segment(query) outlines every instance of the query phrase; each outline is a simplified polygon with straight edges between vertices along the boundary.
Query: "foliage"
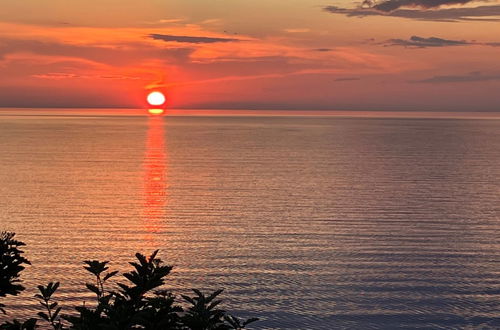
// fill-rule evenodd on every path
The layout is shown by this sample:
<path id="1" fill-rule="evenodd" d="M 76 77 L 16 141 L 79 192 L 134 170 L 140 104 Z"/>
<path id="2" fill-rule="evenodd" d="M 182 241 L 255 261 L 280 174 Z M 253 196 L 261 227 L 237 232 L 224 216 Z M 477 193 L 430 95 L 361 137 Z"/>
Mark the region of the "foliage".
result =
<path id="1" fill-rule="evenodd" d="M 201 292 L 199 290 L 193 289 L 196 295 L 195 297 L 191 297 L 183 295 L 182 297 L 192 305 L 183 317 L 183 322 L 191 329 L 195 330 L 218 329 L 225 329 L 223 319 L 225 311 L 215 308 L 222 302 L 219 300 L 214 300 L 223 290 L 218 290 L 207 297 Z"/>
<path id="2" fill-rule="evenodd" d="M 137 253 L 135 261 L 129 263 L 132 267 L 131 271 L 123 274 L 123 280 L 117 282 L 115 289 L 108 289 L 108 281 L 117 275 L 118 271 L 109 271 L 109 261 L 87 260 L 84 267 L 94 278 L 93 283 L 87 283 L 86 288 L 96 296 L 95 307 L 88 307 L 84 304 L 74 308 L 76 312 L 66 316 L 61 313 L 62 309 L 53 297 L 59 287 L 59 282 L 52 282 L 45 286 L 38 286 L 40 294 L 35 295 L 45 311 L 37 313 L 39 317 L 55 330 L 71 329 L 80 330 L 94 330 L 98 329 L 109 330 L 140 329 L 161 330 L 216 330 L 243 329 L 249 324 L 258 319 L 241 320 L 218 307 L 222 301 L 216 299 L 223 291 L 218 290 L 208 295 L 203 294 L 200 290 L 193 289 L 195 296 L 191 297 L 182 295 L 186 308 L 175 302 L 176 298 L 170 291 L 160 289 L 165 283 L 165 279 L 171 272 L 172 266 L 166 265 L 157 257 L 158 250 L 148 257 Z M 31 318 L 24 322 L 14 320 L 0 325 L 0 329 L 17 330 L 32 330 L 37 328 L 37 318 Z M 11 245 L 17 247 L 25 244 L 14 241 Z M 1 236 L 12 241 L 13 235 Z M 22 267 L 12 279 L 17 280 Z M 18 291 L 23 289 L 18 283 Z M 24 264 L 29 262 L 23 258 Z M 17 249 L 18 254 L 23 253 Z"/>
<path id="3" fill-rule="evenodd" d="M 22 265 L 29 265 L 30 263 L 27 259 L 22 256 L 24 252 L 18 248 L 26 244 L 23 243 L 14 239 L 16 233 L 8 232 L 0 232 L 0 297 L 4 297 L 7 295 L 17 295 L 25 289 L 20 283 L 19 275 L 26 268 Z M 4 305 L 0 304 L 0 312 L 5 314 Z"/>
<path id="4" fill-rule="evenodd" d="M 177 313 L 183 310 L 179 307 L 174 305 L 174 298 L 170 293 L 163 291 L 156 292 L 151 296 L 146 295 L 164 284 L 164 279 L 170 272 L 173 267 L 164 265 L 160 259 L 156 258 L 158 251 L 156 251 L 148 258 L 140 254 L 136 254 L 137 262 L 130 262 L 134 270 L 123 275 L 128 282 L 117 282 L 118 290 L 106 291 L 104 286 L 106 281 L 117 274 L 117 272 L 102 273 L 108 270 L 108 262 L 90 261 L 84 261 L 87 265 L 86 269 L 95 277 L 96 285 L 86 284 L 89 290 L 96 294 L 97 307 L 93 309 L 83 306 L 76 308 L 80 315 L 67 318 L 73 329 L 90 329 L 97 324 L 102 329 L 129 329 L 137 327 L 151 329 L 175 329 L 179 319 Z"/>
<path id="5" fill-rule="evenodd" d="M 32 330 L 36 329 L 36 327 L 37 319 L 33 318 L 31 318 L 24 322 L 23 322 L 16 320 L 16 319 L 11 322 L 7 320 L 4 324 L 0 325 L 0 329 L 5 330 Z"/>
<path id="6" fill-rule="evenodd" d="M 59 316 L 62 307 L 58 307 L 58 302 L 51 302 L 52 296 L 58 288 L 60 284 L 59 282 L 54 283 L 50 282 L 46 287 L 42 286 L 38 286 L 40 293 L 34 296 L 39 299 L 41 304 L 45 309 L 48 313 L 42 312 L 37 313 L 41 318 L 49 323 L 56 330 L 62 329 L 61 319 Z"/>
<path id="7" fill-rule="evenodd" d="M 259 319 L 253 318 L 242 322 L 237 318 L 229 314 L 225 311 L 216 307 L 223 301 L 219 300 L 213 300 L 221 294 L 223 290 L 218 290 L 206 297 L 200 290 L 192 289 L 197 296 L 191 297 L 183 295 L 183 299 L 190 303 L 191 305 L 182 318 L 182 323 L 190 329 L 195 330 L 211 330 L 244 329 L 246 325 L 258 320 Z"/>

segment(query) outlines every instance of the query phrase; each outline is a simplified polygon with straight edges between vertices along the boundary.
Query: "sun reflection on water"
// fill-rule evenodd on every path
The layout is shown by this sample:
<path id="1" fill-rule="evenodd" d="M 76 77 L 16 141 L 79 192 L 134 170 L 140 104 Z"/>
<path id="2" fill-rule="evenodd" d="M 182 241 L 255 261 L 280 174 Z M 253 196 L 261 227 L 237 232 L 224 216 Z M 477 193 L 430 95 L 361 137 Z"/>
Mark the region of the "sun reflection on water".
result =
<path id="1" fill-rule="evenodd" d="M 160 108 L 151 108 L 153 109 L 148 109 L 148 113 L 151 115 L 160 115 L 164 114 L 165 110 Z"/>
<path id="2" fill-rule="evenodd" d="M 149 112 L 153 114 L 151 110 L 162 110 L 160 113 L 156 112 L 154 116 L 150 116 L 148 120 L 148 126 L 146 142 L 146 147 L 143 164 L 144 176 L 143 199 L 144 199 L 143 216 L 145 237 L 145 241 L 152 245 L 156 245 L 155 240 L 163 225 L 166 217 L 166 213 L 167 195 L 166 191 L 167 185 L 167 156 L 165 148 L 164 133 L 164 120 L 162 116 L 155 116 L 163 113 L 163 109 L 150 109 Z"/>

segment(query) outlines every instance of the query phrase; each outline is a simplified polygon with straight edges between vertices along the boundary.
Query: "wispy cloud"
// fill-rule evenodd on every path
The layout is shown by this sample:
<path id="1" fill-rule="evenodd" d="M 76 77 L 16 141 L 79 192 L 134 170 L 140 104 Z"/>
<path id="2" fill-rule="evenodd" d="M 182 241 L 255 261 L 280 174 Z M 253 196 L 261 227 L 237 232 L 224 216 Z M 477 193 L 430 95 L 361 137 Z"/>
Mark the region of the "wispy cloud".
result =
<path id="1" fill-rule="evenodd" d="M 413 81 L 410 82 L 417 83 L 462 83 L 473 82 L 496 81 L 500 81 L 500 73 L 494 74 L 483 74 L 480 72 L 472 72 L 467 74 L 461 75 L 438 75 L 425 79 Z"/>
<path id="2" fill-rule="evenodd" d="M 493 22 L 500 21 L 500 5 L 492 5 L 488 6 L 471 7 L 457 8 L 440 8 L 432 10 L 422 9 L 397 9 L 390 11 L 384 11 L 373 8 L 342 8 L 335 6 L 328 6 L 324 8 L 324 10 L 333 14 L 340 14 L 349 17 L 360 17 L 377 16 L 394 17 L 428 21 L 452 22 L 467 21 L 491 21 Z"/>
<path id="3" fill-rule="evenodd" d="M 430 37 L 428 38 L 416 36 L 413 36 L 408 39 L 391 39 L 386 42 L 384 46 L 401 46 L 413 48 L 441 47 L 470 45 L 475 43 L 470 42 L 462 40 L 453 40 L 445 39 L 434 37 Z"/>
<path id="4" fill-rule="evenodd" d="M 136 42 L 132 43 L 129 42 L 105 45 L 81 44 L 74 44 L 69 40 L 60 40 L 44 41 L 29 39 L 0 38 L 0 60 L 7 55 L 25 53 L 61 58 L 61 57 L 87 60 L 96 63 L 114 66 L 124 66 L 136 64 L 139 61 L 144 61 L 153 58 L 160 58 L 167 60 L 171 63 L 185 62 L 194 50 L 190 48 L 171 48 L 165 49 L 149 44 Z"/>
<path id="5" fill-rule="evenodd" d="M 57 80 L 68 79 L 100 79 L 123 80 L 142 80 L 138 77 L 119 75 L 95 75 L 67 73 L 54 72 L 54 73 L 39 74 L 35 74 L 30 77 L 41 79 Z"/>
<path id="6" fill-rule="evenodd" d="M 451 5 L 463 5 L 469 3 L 477 1 L 475 0 L 389 0 L 378 3 L 372 0 L 364 0 L 362 6 L 364 8 L 368 7 L 377 10 L 385 12 L 390 12 L 400 8 L 422 8 L 426 9 L 437 8 L 442 6 Z"/>
<path id="7" fill-rule="evenodd" d="M 167 42 L 191 43 L 196 44 L 214 43 L 227 42 L 233 42 L 240 41 L 239 39 L 229 38 L 212 37 L 194 36 L 179 36 L 175 35 L 155 34 L 149 34 L 148 37 L 155 40 L 159 40 Z"/>
<path id="8" fill-rule="evenodd" d="M 480 45 L 485 46 L 500 47 L 500 42 L 495 42 L 484 43 L 473 41 L 444 39 L 435 37 L 428 37 L 428 38 L 416 36 L 413 36 L 408 39 L 390 39 L 382 45 L 387 46 L 401 46 L 409 48 L 447 47 L 454 46 L 461 46 Z"/>

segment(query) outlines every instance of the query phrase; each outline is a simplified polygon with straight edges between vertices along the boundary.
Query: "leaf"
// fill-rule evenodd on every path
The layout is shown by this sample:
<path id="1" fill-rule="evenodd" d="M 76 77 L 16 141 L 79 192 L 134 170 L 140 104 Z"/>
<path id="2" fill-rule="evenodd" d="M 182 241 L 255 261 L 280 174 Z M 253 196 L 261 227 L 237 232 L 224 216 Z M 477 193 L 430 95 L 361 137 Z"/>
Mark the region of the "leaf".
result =
<path id="1" fill-rule="evenodd" d="M 112 271 L 114 272 L 111 272 L 105 275 L 104 279 L 103 280 L 103 281 L 107 281 L 110 278 L 118 274 L 120 272 L 116 271 Z"/>
<path id="2" fill-rule="evenodd" d="M 259 318 L 254 318 L 256 317 L 248 319 L 245 321 L 244 321 L 242 325 L 245 326 L 249 324 L 254 322 L 259 321 Z"/>
<path id="3" fill-rule="evenodd" d="M 158 249 L 156 250 L 150 255 L 149 260 L 150 262 L 154 260 L 155 260 L 156 257 L 159 251 Z"/>
<path id="4" fill-rule="evenodd" d="M 95 285 L 87 283 L 86 286 L 89 290 L 93 292 L 97 295 L 100 295 L 100 290 Z"/>
<path id="5" fill-rule="evenodd" d="M 60 282 L 57 282 L 53 284 L 52 287 L 51 293 L 50 296 L 52 296 L 52 294 L 56 292 L 60 285 Z"/>
<path id="6" fill-rule="evenodd" d="M 223 289 L 219 289 L 214 292 L 207 298 L 207 302 L 210 302 L 211 301 L 223 292 Z"/>
<path id="7" fill-rule="evenodd" d="M 239 319 L 231 315 L 228 315 L 224 316 L 224 319 L 235 329 L 241 328 L 241 325 Z"/>
<path id="8" fill-rule="evenodd" d="M 62 308 L 63 307 L 58 307 L 60 308 L 57 308 L 55 312 L 53 314 L 52 318 L 55 320 L 60 312 Z"/>
<path id="9" fill-rule="evenodd" d="M 146 257 L 143 255 L 139 253 L 136 253 L 136 257 L 139 261 L 141 265 L 145 266 L 147 264 Z"/>
<path id="10" fill-rule="evenodd" d="M 207 308 L 207 310 L 211 310 L 221 303 L 223 301 L 219 300 L 217 301 L 216 301 L 210 304 Z"/>
<path id="11" fill-rule="evenodd" d="M 101 262 L 97 260 L 87 260 L 83 262 L 88 266 L 83 268 L 85 269 L 91 273 L 96 276 L 100 276 L 100 274 L 108 269 L 109 267 L 105 266 L 110 262 L 108 261 Z"/>
<path id="12" fill-rule="evenodd" d="M 44 287 L 40 285 L 38 286 L 37 287 L 40 292 L 42 297 L 41 299 L 45 299 L 46 295 L 46 292 L 45 287 Z"/>
<path id="13" fill-rule="evenodd" d="M 190 297 L 185 295 L 181 295 L 182 298 L 187 301 L 193 305 L 196 305 L 196 302 Z"/>
<path id="14" fill-rule="evenodd" d="M 29 319 L 23 323 L 23 328 L 27 330 L 31 330 L 36 328 L 37 319 L 33 318 L 31 318 Z"/>
<path id="15" fill-rule="evenodd" d="M 204 299 L 204 296 L 200 290 L 196 289 L 192 289 L 192 291 L 196 293 L 200 298 L 203 297 Z"/>
<path id="16" fill-rule="evenodd" d="M 44 320 L 49 321 L 49 318 L 47 314 L 43 312 L 38 312 L 37 315 L 44 319 Z"/>

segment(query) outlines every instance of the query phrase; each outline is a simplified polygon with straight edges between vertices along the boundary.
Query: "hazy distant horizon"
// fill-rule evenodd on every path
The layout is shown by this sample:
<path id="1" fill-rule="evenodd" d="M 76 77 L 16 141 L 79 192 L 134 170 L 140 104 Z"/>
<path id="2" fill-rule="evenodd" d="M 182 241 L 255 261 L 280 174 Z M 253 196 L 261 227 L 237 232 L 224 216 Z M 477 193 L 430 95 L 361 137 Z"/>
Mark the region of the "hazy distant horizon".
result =
<path id="1" fill-rule="evenodd" d="M 163 109 L 162 116 L 237 116 L 274 116 L 321 117 L 358 118 L 393 118 L 449 119 L 491 119 L 496 120 L 500 119 L 500 112 L 460 112 L 456 111 L 452 112 L 442 111 L 373 111 L 351 110 L 299 110 L 295 109 L 283 110 L 257 109 L 167 109 Z M 0 117 L 5 116 L 146 116 L 151 115 L 148 108 L 4 108 L 0 107 Z"/>
<path id="2" fill-rule="evenodd" d="M 435 112 L 452 113 L 500 113 L 500 109 L 479 110 L 451 109 L 430 108 L 424 109 L 416 108 L 394 107 L 391 109 L 380 109 L 383 107 L 365 108 L 336 108 L 292 107 L 288 107 L 284 106 L 280 107 L 214 107 L 161 107 L 168 111 L 169 110 L 209 110 L 248 111 L 333 111 L 366 112 L 420 112 L 431 113 Z M 5 109 L 89 109 L 144 109 L 153 108 L 155 107 L 133 106 L 8 106 L 0 105 L 0 110 Z"/>

